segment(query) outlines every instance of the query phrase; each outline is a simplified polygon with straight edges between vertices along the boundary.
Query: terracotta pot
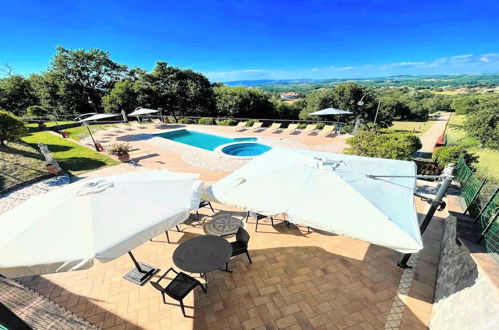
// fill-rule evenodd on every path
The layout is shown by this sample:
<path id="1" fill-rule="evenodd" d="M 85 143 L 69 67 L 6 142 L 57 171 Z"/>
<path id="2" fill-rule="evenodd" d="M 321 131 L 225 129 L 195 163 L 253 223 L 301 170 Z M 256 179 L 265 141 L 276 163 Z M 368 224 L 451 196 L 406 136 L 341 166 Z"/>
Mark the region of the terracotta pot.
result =
<path id="1" fill-rule="evenodd" d="M 59 172 L 59 168 L 56 166 L 52 164 L 48 164 L 46 165 L 46 169 L 50 174 L 55 175 L 57 175 Z"/>
<path id="2" fill-rule="evenodd" d="M 124 153 L 126 154 L 123 154 L 119 156 L 118 155 L 118 159 L 122 162 L 128 162 L 130 159 L 130 155 L 128 153 Z"/>

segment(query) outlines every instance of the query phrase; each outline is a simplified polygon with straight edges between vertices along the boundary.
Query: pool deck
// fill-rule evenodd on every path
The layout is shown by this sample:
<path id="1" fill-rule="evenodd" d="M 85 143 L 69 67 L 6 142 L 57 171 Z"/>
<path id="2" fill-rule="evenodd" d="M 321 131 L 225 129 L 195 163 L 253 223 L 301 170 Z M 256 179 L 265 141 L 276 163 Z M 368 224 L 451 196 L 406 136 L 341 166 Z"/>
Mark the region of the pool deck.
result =
<path id="1" fill-rule="evenodd" d="M 245 256 L 238 256 L 229 263 L 233 273 L 215 272 L 208 274 L 209 290 L 207 294 L 197 289 L 184 300 L 189 317 L 184 318 L 174 300 L 167 300 L 168 304 L 163 304 L 160 293 L 149 284 L 140 287 L 125 280 L 121 276 L 134 266 L 126 255 L 105 264 L 98 262 L 88 270 L 23 278 L 19 280 L 59 305 L 102 328 L 115 329 L 427 329 L 430 316 L 443 222 L 446 212 L 437 213 L 424 236 L 424 249 L 411 261 L 416 262 L 413 270 L 404 270 L 394 265 L 403 256 L 397 252 L 361 241 L 316 230 L 308 232 L 306 228 L 288 227 L 278 219 L 273 227 L 267 220 L 260 221 L 259 232 L 255 232 L 254 221 L 249 221 L 247 229 L 251 236 L 249 248 L 253 263 L 249 264 Z M 110 132 L 102 131 L 95 135 L 99 142 L 129 141 L 135 150 L 132 154 L 135 163 L 123 164 L 87 173 L 83 176 L 103 176 L 150 168 L 199 173 L 201 179 L 208 183 L 216 181 L 227 175 L 230 171 L 206 169 L 205 164 L 196 167 L 188 153 L 178 151 L 137 139 L 141 135 L 162 131 L 149 126 L 144 128 Z M 170 231 L 171 244 L 166 243 L 164 233 L 132 250 L 138 260 L 162 268 L 156 279 L 169 267 L 173 267 L 172 254 L 178 244 L 197 235 L 204 234 L 203 222 L 208 222 L 216 215 L 231 213 L 233 217 L 242 219 L 245 213 L 238 209 L 215 203 L 215 214 L 208 207 L 200 210 L 200 221 L 193 215 L 182 228 L 182 232 Z M 339 152 L 343 150 L 346 136 L 328 137 L 246 132 L 235 133 L 233 127 L 209 127 L 193 125 L 188 127 L 208 132 L 238 136 L 255 136 L 278 140 L 283 145 L 320 151 Z M 427 205 L 416 198 L 417 211 L 421 214 L 425 212 Z"/>

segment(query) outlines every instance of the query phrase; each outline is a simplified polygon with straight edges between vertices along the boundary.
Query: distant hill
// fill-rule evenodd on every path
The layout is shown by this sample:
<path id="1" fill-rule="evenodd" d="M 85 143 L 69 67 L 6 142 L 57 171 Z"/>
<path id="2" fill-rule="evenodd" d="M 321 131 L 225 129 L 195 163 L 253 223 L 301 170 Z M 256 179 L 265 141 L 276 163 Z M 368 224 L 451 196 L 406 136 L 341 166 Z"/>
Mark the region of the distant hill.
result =
<path id="1" fill-rule="evenodd" d="M 399 87 L 403 86 L 414 87 L 478 87 L 491 88 L 499 86 L 499 74 L 461 74 L 457 75 L 403 75 L 383 77 L 360 78 L 354 79 L 302 79 L 268 80 L 243 80 L 227 82 L 225 84 L 229 86 L 246 86 L 259 88 L 263 90 L 278 92 L 287 91 L 305 92 L 306 91 L 326 87 L 331 87 L 342 82 L 354 82 L 371 87 L 387 87 L 392 86 Z"/>

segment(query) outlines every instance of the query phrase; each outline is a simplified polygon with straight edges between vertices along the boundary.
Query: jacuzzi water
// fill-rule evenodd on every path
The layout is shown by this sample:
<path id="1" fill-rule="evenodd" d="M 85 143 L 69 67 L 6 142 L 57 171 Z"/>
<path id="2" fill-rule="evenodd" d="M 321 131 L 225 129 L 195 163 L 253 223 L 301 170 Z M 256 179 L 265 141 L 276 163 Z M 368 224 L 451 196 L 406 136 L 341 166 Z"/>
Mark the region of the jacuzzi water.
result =
<path id="1" fill-rule="evenodd" d="M 238 143 L 232 144 L 222 148 L 221 151 L 226 154 L 234 156 L 257 156 L 262 154 L 272 149 L 269 146 L 257 143 L 249 143 L 245 142 L 243 143 Z"/>
<path id="2" fill-rule="evenodd" d="M 183 129 L 174 131 L 157 134 L 159 137 L 200 148 L 211 151 L 215 150 L 218 147 L 225 144 L 232 143 L 240 141 L 255 141 L 258 139 L 254 137 L 240 138 L 229 138 L 217 135 L 205 133 Z"/>

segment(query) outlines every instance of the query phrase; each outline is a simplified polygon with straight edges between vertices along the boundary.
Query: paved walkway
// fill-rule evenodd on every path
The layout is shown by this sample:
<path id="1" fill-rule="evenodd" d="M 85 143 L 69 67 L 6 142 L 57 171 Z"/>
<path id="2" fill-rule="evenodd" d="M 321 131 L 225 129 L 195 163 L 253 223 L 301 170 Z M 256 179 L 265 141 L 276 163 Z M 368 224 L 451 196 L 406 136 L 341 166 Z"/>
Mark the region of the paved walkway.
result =
<path id="1" fill-rule="evenodd" d="M 420 139 L 422 144 L 422 148 L 416 152 L 417 158 L 430 158 L 431 156 L 436 142 L 439 137 L 444 134 L 446 126 L 451 114 L 447 112 L 444 112 L 437 118 L 435 122 L 425 133 L 420 136 Z"/>

